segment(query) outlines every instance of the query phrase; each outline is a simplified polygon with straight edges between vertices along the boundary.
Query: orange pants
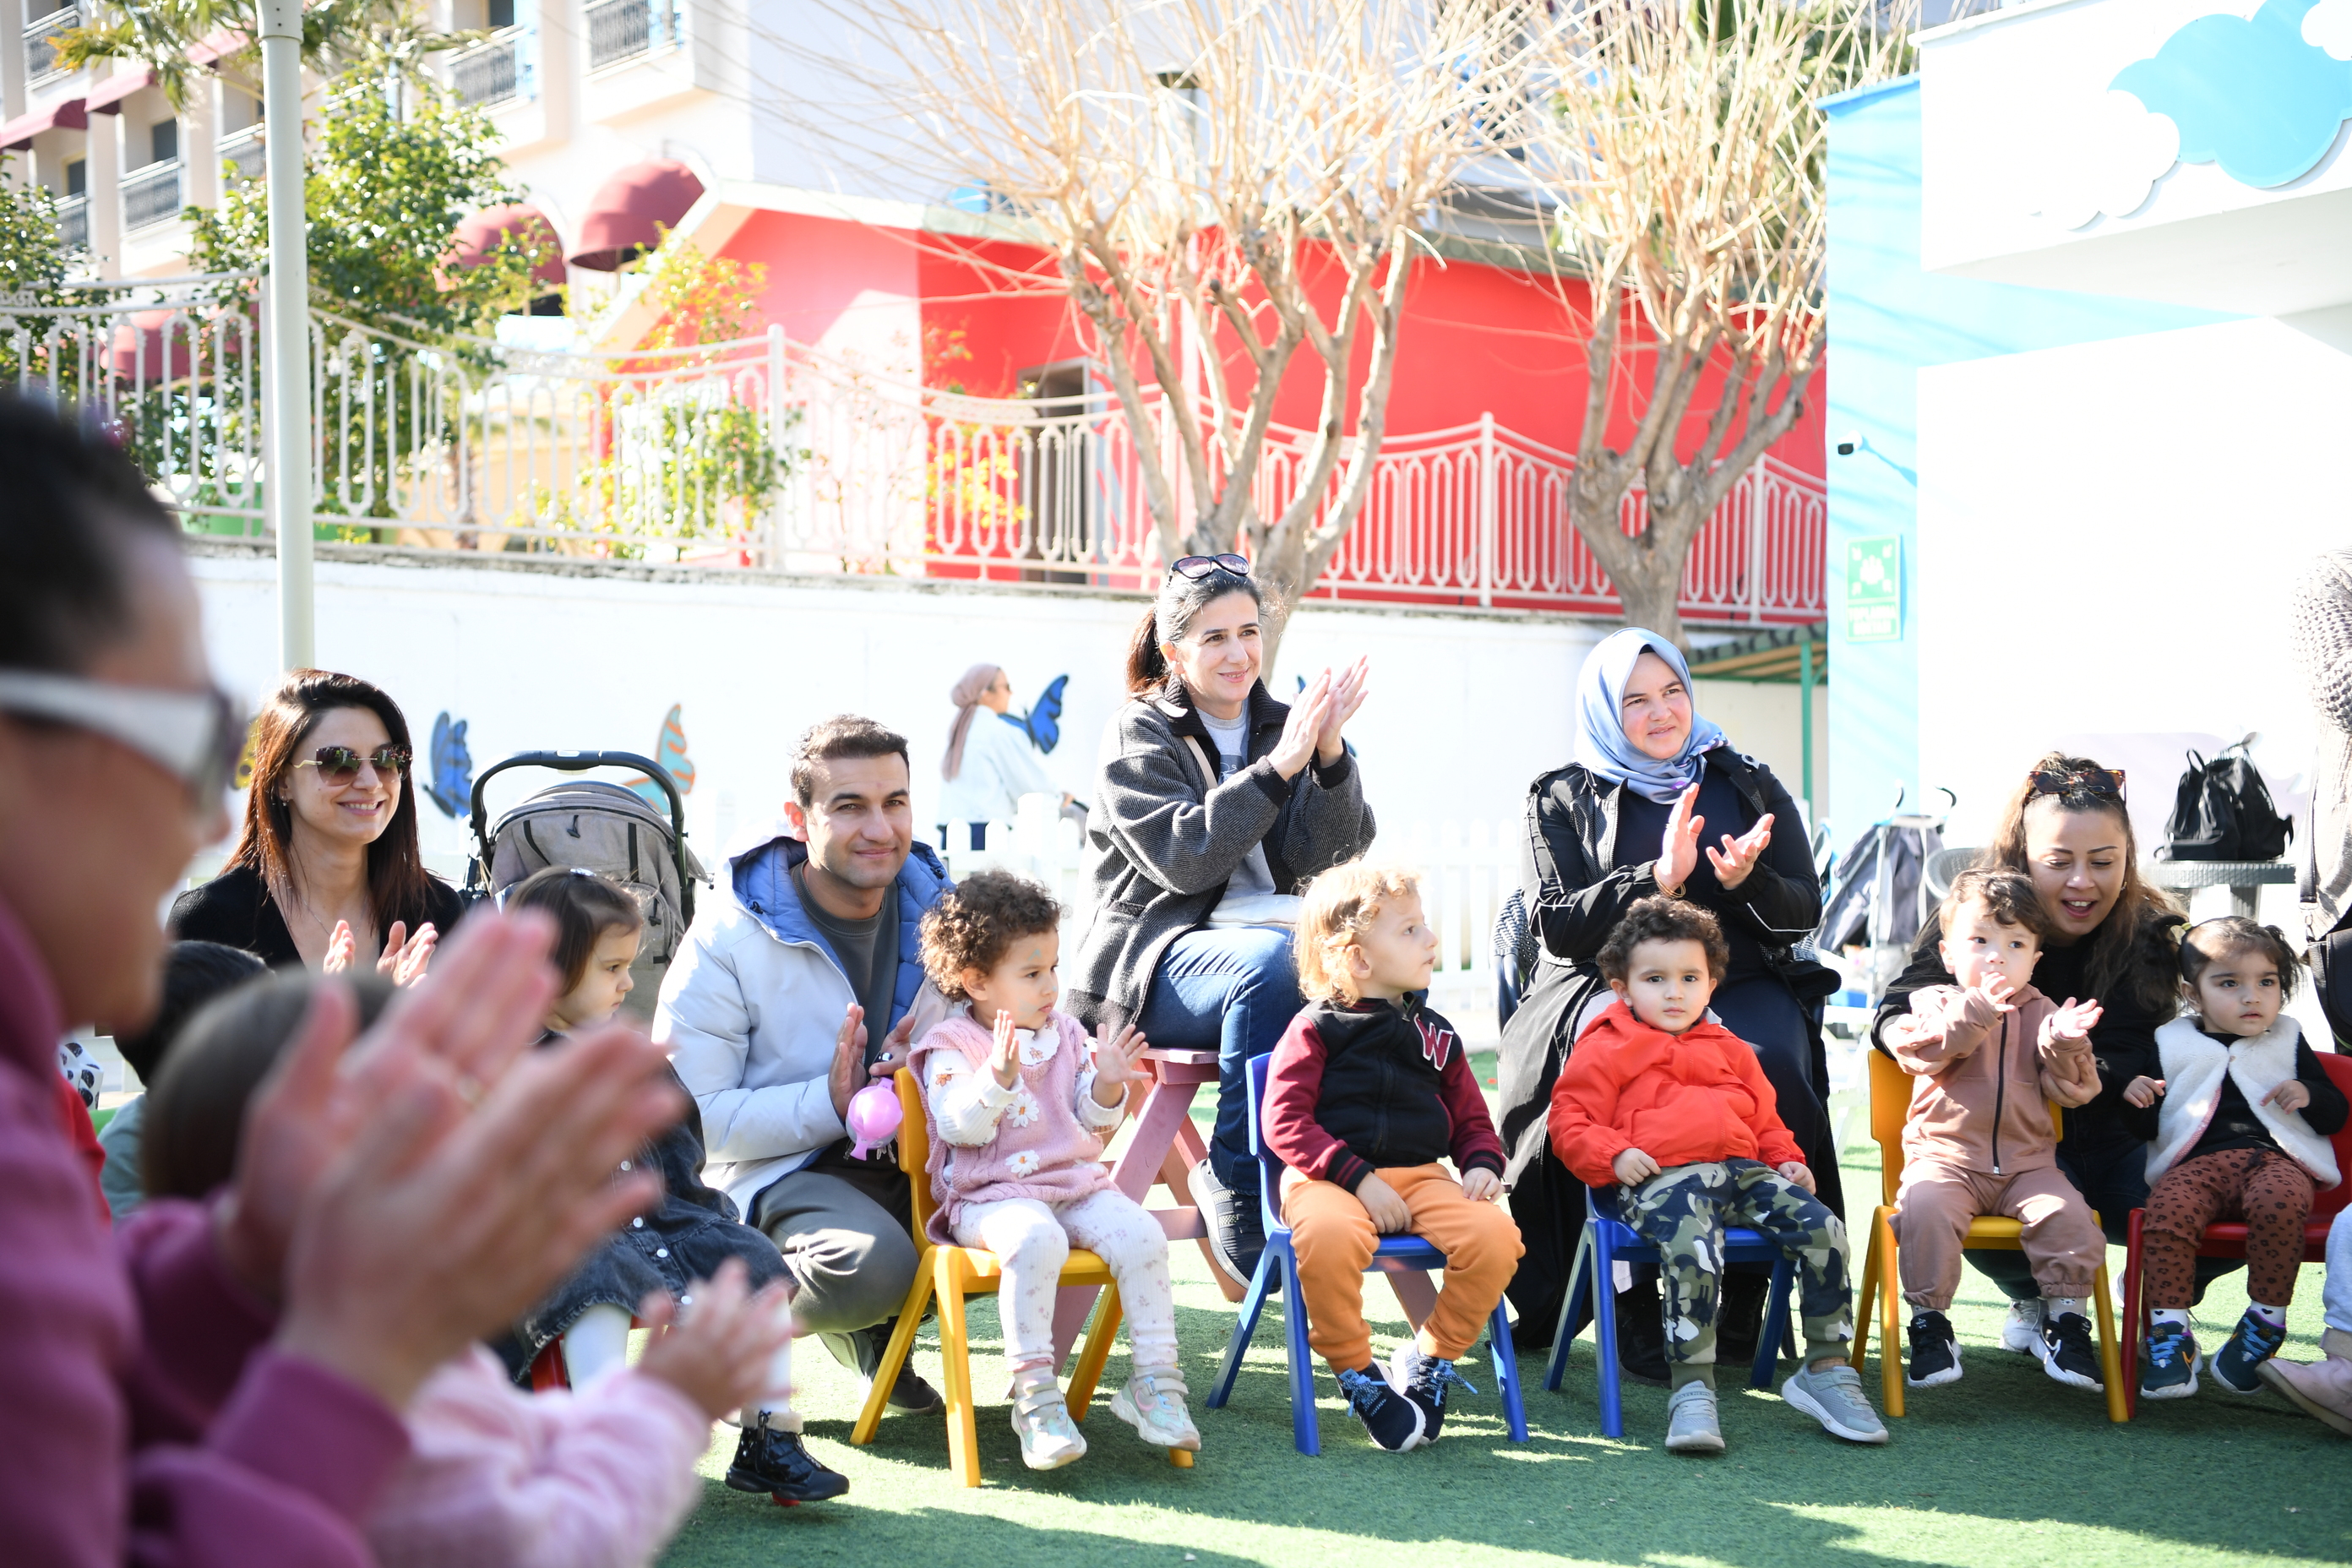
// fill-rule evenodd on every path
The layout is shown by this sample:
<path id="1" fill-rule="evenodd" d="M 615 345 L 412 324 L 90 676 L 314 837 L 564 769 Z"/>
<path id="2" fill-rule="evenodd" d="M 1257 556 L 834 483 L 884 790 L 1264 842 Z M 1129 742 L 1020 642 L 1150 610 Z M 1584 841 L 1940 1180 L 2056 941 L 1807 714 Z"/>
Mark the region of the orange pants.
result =
<path id="1" fill-rule="evenodd" d="M 1378 1176 L 1399 1194 L 1412 1216 L 1412 1231 L 1446 1254 L 1443 1288 L 1417 1338 L 1423 1352 L 1443 1359 L 1457 1359 L 1475 1343 L 1524 1251 L 1517 1226 L 1496 1203 L 1470 1199 L 1446 1167 L 1433 1164 L 1378 1170 Z M 1286 1172 L 1282 1186 L 1283 1212 L 1291 1228 L 1307 1312 L 1310 1345 L 1336 1372 L 1364 1369 L 1372 1360 L 1369 1332 L 1362 1313 L 1362 1281 L 1380 1238 L 1367 1210 L 1351 1193 L 1333 1184 Z"/>

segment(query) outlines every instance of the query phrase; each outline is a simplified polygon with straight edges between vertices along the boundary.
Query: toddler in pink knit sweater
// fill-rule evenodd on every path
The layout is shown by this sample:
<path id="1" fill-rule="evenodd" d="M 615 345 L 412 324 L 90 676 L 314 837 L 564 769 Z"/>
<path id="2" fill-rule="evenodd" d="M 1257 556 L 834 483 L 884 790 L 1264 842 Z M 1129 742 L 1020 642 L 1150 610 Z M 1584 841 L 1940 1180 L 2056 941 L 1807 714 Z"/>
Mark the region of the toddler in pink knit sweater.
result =
<path id="1" fill-rule="evenodd" d="M 1152 1446 L 1198 1451 L 1200 1436 L 1189 1415 L 1178 1359 L 1165 1234 L 1142 1206 L 1116 1189 L 1101 1162 L 1105 1139 L 1118 1126 L 1145 1042 L 1134 1027 L 1101 1033 L 1090 1056 L 1084 1028 L 1056 1008 L 1059 908 L 1044 888 L 1006 872 L 985 871 L 966 879 L 942 898 L 922 922 L 922 958 L 930 981 L 958 1007 L 916 1043 L 911 1058 L 930 1128 L 931 1240 L 991 1250 L 1003 1265 L 999 1301 L 1015 1399 L 1011 1419 L 1028 1468 L 1046 1470 L 1074 1462 L 1087 1450 L 1055 1376 L 1053 1321 L 1058 1278 L 1073 1243 L 1099 1254 L 1116 1279 L 1132 1345 L 1134 1375 L 1111 1399 L 1110 1411 Z"/>

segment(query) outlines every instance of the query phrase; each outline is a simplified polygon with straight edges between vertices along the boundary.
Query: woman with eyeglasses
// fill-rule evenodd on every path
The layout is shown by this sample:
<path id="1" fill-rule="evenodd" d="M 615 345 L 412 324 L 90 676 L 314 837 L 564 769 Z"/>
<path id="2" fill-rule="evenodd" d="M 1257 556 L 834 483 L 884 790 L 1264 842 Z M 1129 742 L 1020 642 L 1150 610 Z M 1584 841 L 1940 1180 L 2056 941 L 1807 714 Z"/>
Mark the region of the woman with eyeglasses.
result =
<path id="1" fill-rule="evenodd" d="M 253 775 L 239 839 L 222 875 L 179 898 L 171 920 L 179 939 L 214 942 L 252 952 L 274 968 L 307 968 L 331 973 L 366 965 L 403 985 L 423 978 L 436 943 L 465 912 L 457 891 L 425 869 L 419 854 L 416 796 L 410 784 L 411 735 L 400 708 L 381 688 L 350 676 L 307 668 L 290 672 L 268 701 L 255 727 Z"/>
<path id="2" fill-rule="evenodd" d="M 1290 945 L 1299 885 L 1321 871 L 1361 854 L 1374 838 L 1374 821 L 1342 733 L 1367 694 L 1367 663 L 1316 675 L 1291 706 L 1273 700 L 1263 684 L 1262 590 L 1243 556 L 1228 554 L 1179 559 L 1132 635 L 1126 668 L 1130 699 L 1115 715 L 1104 749 L 1087 840 L 1094 912 L 1070 971 L 1068 1009 L 1090 1025 L 1138 1023 L 1154 1047 L 1218 1051 L 1220 1089 L 1209 1155 L 1191 1179 L 1222 1268 L 1246 1283 L 1264 1247 L 1257 1165 L 1247 1149 L 1246 1060 L 1271 1051 L 1303 1003 Z"/>
<path id="3" fill-rule="evenodd" d="M 2096 999 L 2104 1016 L 2089 1033 L 2102 1086 L 2096 1100 L 2064 1114 L 2057 1162 L 2098 1215 L 2111 1243 L 2125 1245 L 2130 1212 L 2147 1204 L 2146 1143 L 2131 1130 L 2122 1091 L 2137 1076 L 2162 1077 L 2155 1034 L 2178 1012 L 2179 910 L 2166 892 L 2141 879 L 2136 839 L 2126 806 L 2124 774 L 2088 759 L 2053 752 L 2035 762 L 2006 803 L 1978 864 L 2025 873 L 2034 884 L 2047 925 L 2032 984 L 2050 998 Z M 2041 1294 L 2021 1253 L 1972 1249 L 1967 1260 L 2000 1286 L 2012 1304 L 2001 1335 L 2004 1347 L 2021 1353 L 2036 1354 L 2042 1328 Z M 1929 924 L 1906 971 L 1888 988 L 1873 1026 L 1875 1043 L 1890 1019 L 1908 1014 L 1914 992 L 1954 982 L 1938 955 L 1936 929 Z M 2200 1300 L 2209 1280 L 2242 1265 L 2238 1261 L 2199 1258 L 2195 1293 Z"/>
<path id="4" fill-rule="evenodd" d="M 1513 1212 L 1528 1247 L 1510 1292 L 1535 1342 L 1549 1342 L 1585 1217 L 1585 1189 L 1550 1151 L 1545 1125 L 1553 1086 L 1577 1036 L 1612 999 L 1597 964 L 1601 946 L 1636 900 L 1659 894 L 1687 900 L 1716 914 L 1731 953 L 1710 1005 L 1727 1027 L 1754 1050 L 1826 1205 L 1843 1215 L 1834 1140 L 1825 1105 L 1827 1071 L 1819 1006 L 1838 984 L 1832 972 L 1795 951 L 1821 919 L 1822 895 L 1801 816 L 1790 794 L 1765 765 L 1736 750 L 1722 729 L 1698 712 L 1685 658 L 1670 641 L 1644 628 L 1627 627 L 1601 639 L 1579 674 L 1576 760 L 1536 780 L 1528 795 L 1520 889 L 1538 960 L 1503 1033 L 1497 1072 Z M 1663 1383 L 1668 1375 L 1654 1267 L 1643 1268 L 1617 1305 L 1621 1366 L 1636 1379 Z M 1769 1277 L 1737 1265 L 1725 1272 L 1717 1323 L 1721 1362 L 1752 1360 Z"/>

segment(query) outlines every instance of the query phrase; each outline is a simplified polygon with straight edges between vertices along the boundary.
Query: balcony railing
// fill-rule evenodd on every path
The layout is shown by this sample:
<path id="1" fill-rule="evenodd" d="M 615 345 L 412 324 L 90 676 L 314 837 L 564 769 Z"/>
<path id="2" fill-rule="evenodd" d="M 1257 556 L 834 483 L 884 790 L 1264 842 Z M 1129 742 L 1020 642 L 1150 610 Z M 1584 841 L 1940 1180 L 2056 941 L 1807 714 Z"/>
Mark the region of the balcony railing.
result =
<path id="1" fill-rule="evenodd" d="M 56 59 L 54 40 L 58 34 L 81 26 L 83 19 L 79 5 L 69 4 L 28 21 L 24 30 L 26 48 L 26 68 L 28 79 L 36 81 L 61 73 Z"/>
<path id="2" fill-rule="evenodd" d="M 257 122 L 231 132 L 220 138 L 216 148 L 218 158 L 234 168 L 238 179 L 257 179 L 263 174 L 265 164 L 265 126 Z"/>
<path id="3" fill-rule="evenodd" d="M 593 0 L 586 9 L 589 34 L 592 70 L 677 43 L 676 14 L 669 0 Z"/>
<path id="4" fill-rule="evenodd" d="M 121 185 L 125 229 L 134 230 L 177 217 L 183 207 L 180 161 L 173 159 L 154 163 L 131 173 L 124 179 Z"/>
<path id="5" fill-rule="evenodd" d="M 481 107 L 505 103 L 524 94 L 521 52 L 524 36 L 521 28 L 509 28 L 457 56 L 450 62 L 451 86 L 461 104 Z"/>
<path id="6" fill-rule="evenodd" d="M 57 224 L 60 243 L 68 250 L 87 248 L 89 242 L 89 198 L 85 195 L 75 195 L 59 199 L 56 208 Z"/>

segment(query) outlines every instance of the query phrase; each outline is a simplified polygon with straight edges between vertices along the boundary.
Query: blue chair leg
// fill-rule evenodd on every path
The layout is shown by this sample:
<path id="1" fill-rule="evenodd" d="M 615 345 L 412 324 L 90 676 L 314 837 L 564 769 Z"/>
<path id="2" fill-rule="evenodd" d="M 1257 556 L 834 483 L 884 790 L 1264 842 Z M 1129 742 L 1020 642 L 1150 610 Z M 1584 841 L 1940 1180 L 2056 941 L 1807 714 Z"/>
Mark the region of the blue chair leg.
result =
<path id="1" fill-rule="evenodd" d="M 1507 1420 L 1507 1432 L 1512 1441 L 1526 1442 L 1528 1437 L 1514 1341 L 1506 1305 L 1498 1300 L 1491 1318 L 1490 1344 Z"/>
<path id="2" fill-rule="evenodd" d="M 1595 1234 L 1591 1261 L 1597 1342 L 1596 1380 L 1603 1434 L 1614 1438 L 1623 1436 L 1614 1296 L 1614 1259 L 1610 1239 L 1605 1234 Z M 1598 1233 L 1599 1226 L 1588 1226 L 1588 1229 Z"/>
<path id="3" fill-rule="evenodd" d="M 1751 1370 L 1750 1386 L 1759 1389 L 1770 1388 L 1780 1350 L 1793 1266 L 1784 1256 L 1775 1262 L 1762 1330 L 1759 1336 L 1757 1355 Z"/>
<path id="4" fill-rule="evenodd" d="M 1557 1392 L 1561 1384 L 1572 1339 L 1570 1330 L 1573 1319 L 1578 1292 L 1582 1289 L 1590 1265 L 1591 1243 L 1590 1226 L 1581 1233 L 1572 1258 L 1570 1280 L 1562 1297 L 1562 1302 L 1543 1380 L 1543 1388 L 1548 1392 Z"/>
<path id="5" fill-rule="evenodd" d="M 1279 1248 L 1295 1442 L 1298 1452 L 1309 1456 L 1319 1456 L 1319 1436 L 1311 1352 L 1307 1339 L 1307 1319 L 1294 1252 L 1286 1236 L 1269 1238 L 1268 1253 Z"/>
<path id="6" fill-rule="evenodd" d="M 1242 1360 L 1253 1339 L 1278 1266 L 1272 1247 L 1265 1249 L 1247 1289 L 1220 1372 L 1205 1403 L 1209 1408 L 1221 1408 L 1227 1403 Z"/>

